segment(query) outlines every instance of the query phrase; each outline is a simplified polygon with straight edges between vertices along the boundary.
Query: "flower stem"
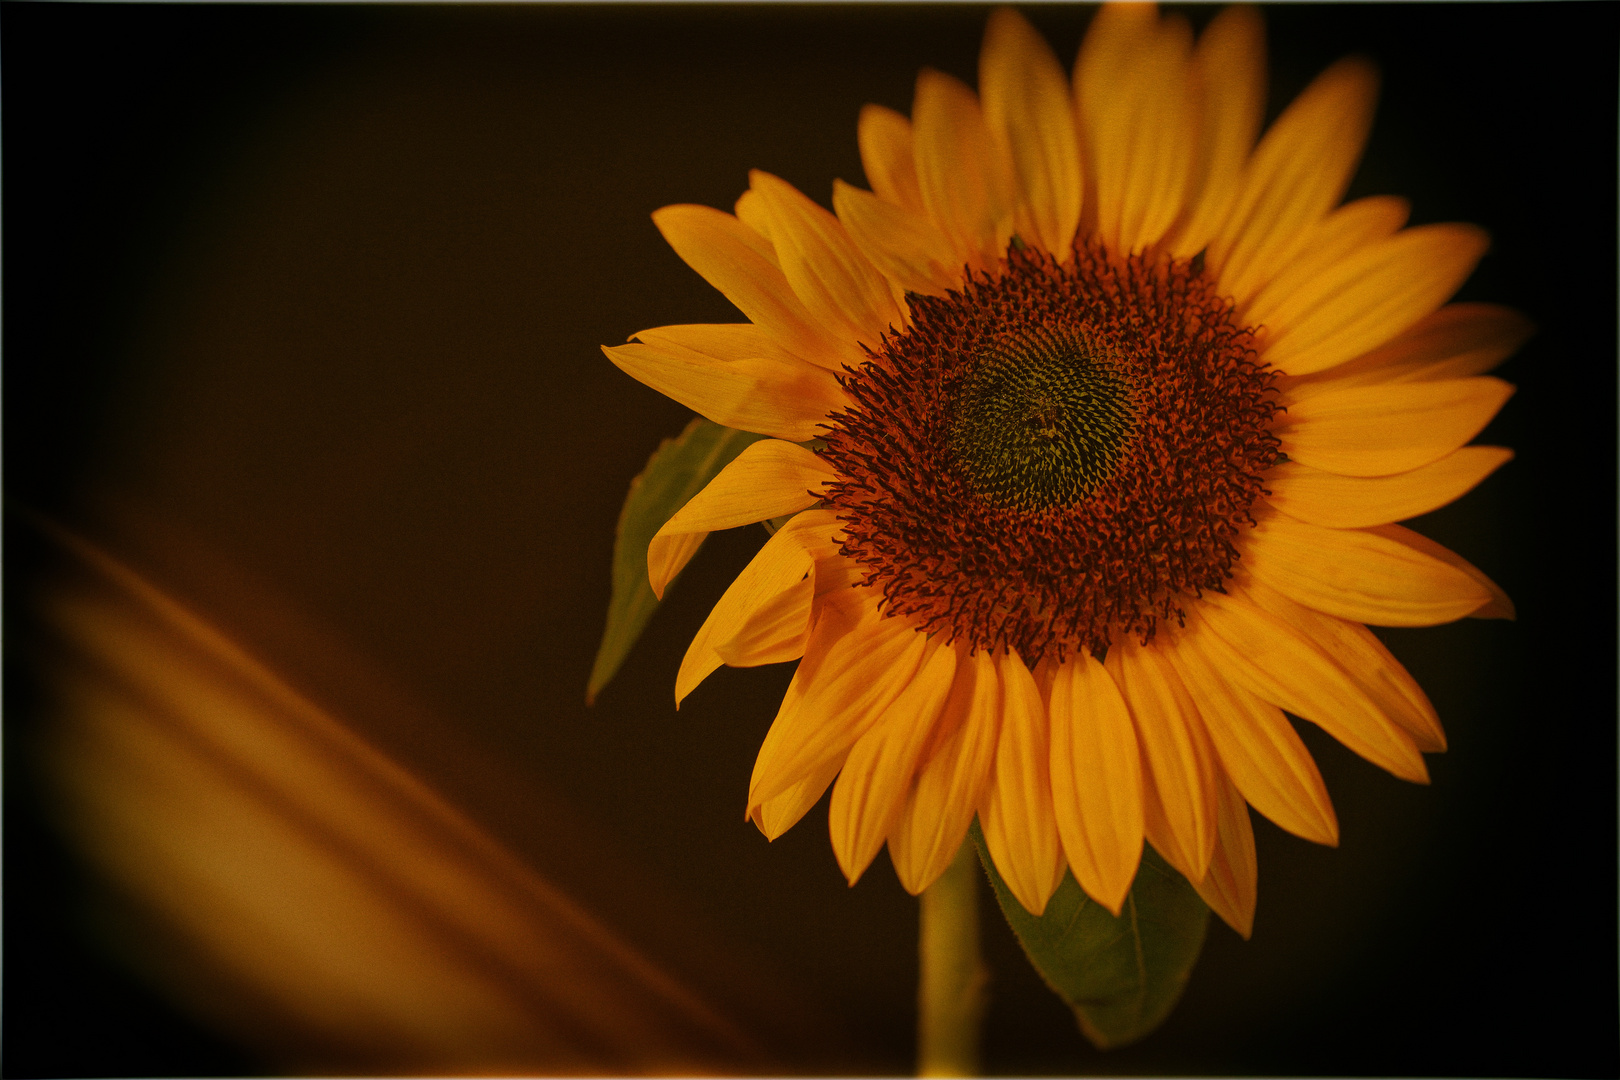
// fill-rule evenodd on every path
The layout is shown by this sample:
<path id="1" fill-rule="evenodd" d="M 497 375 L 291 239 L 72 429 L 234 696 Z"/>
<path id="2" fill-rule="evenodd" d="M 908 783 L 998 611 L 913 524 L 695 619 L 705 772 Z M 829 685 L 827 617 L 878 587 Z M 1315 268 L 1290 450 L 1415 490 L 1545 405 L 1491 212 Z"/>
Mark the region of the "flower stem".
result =
<path id="1" fill-rule="evenodd" d="M 984 1009 L 987 974 L 980 956 L 978 914 L 978 861 L 973 843 L 966 841 L 945 873 L 920 896 L 918 1076 L 959 1077 L 979 1075 L 980 1026 Z"/>

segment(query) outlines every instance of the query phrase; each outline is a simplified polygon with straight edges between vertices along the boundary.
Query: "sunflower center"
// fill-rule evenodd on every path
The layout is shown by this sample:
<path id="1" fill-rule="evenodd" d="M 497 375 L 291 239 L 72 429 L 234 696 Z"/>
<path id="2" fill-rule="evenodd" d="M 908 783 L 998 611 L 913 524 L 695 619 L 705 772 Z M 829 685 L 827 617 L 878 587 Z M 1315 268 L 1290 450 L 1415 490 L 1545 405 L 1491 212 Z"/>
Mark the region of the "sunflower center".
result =
<path id="1" fill-rule="evenodd" d="M 823 455 L 839 474 L 828 495 L 844 525 L 844 553 L 864 567 L 866 585 L 882 589 L 887 613 L 991 651 L 1013 647 L 1029 662 L 1086 649 L 1098 655 L 1123 633 L 1150 640 L 1160 619 L 1184 617 L 1186 603 L 1230 579 L 1240 552 L 1237 541 L 1279 448 L 1269 429 L 1277 410 L 1273 372 L 1256 359 L 1252 332 L 1233 323 L 1231 308 L 1192 262 L 1114 254 L 1079 241 L 1064 263 L 1031 249 L 1011 249 L 999 273 L 971 275 L 961 290 L 937 297 L 910 296 L 911 327 L 884 339 L 881 350 L 843 380 L 853 405 L 832 417 Z"/>
<path id="2" fill-rule="evenodd" d="M 1075 503 L 1112 476 L 1134 425 L 1125 379 L 1095 345 L 1080 335 L 1055 333 L 1037 326 L 989 342 L 969 364 L 969 372 L 948 404 L 950 445 L 960 468 L 979 495 L 995 505 L 1036 512 Z"/>

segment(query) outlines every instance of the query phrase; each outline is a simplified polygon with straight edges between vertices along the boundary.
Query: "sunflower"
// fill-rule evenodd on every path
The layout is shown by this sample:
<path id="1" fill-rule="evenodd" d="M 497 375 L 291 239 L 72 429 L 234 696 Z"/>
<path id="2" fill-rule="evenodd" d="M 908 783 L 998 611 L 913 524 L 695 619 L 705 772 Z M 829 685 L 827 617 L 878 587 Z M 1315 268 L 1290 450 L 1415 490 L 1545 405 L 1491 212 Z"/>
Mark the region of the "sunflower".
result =
<path id="1" fill-rule="evenodd" d="M 1523 318 L 1495 305 L 1448 302 L 1488 246 L 1479 228 L 1455 223 L 1406 228 L 1407 202 L 1378 195 L 1340 205 L 1369 131 L 1378 80 L 1368 62 L 1349 58 L 1325 70 L 1261 136 L 1265 78 L 1262 22 L 1251 8 L 1226 9 L 1196 39 L 1186 21 L 1134 4 L 1103 7 L 1084 38 L 1070 81 L 1040 34 L 1011 9 L 991 14 L 981 55 L 978 94 L 946 73 L 921 72 L 910 117 L 866 106 L 857 133 L 870 191 L 835 182 L 831 213 L 779 178 L 756 170 L 732 214 L 691 204 L 665 207 L 653 219 L 675 251 L 749 318 L 744 324 L 661 326 L 604 351 L 623 371 L 718 423 L 762 435 L 658 531 L 647 558 L 658 595 L 711 530 L 765 521 L 775 532 L 703 623 L 678 672 L 676 704 L 717 667 L 800 661 L 753 769 L 746 814 L 771 839 L 793 826 L 832 785 L 829 826 L 839 865 L 853 884 L 886 843 L 902 885 L 917 894 L 943 874 L 977 815 L 989 852 L 1017 901 L 1039 915 L 1068 868 L 1090 896 L 1118 915 L 1148 841 L 1241 934 L 1251 928 L 1258 877 L 1248 806 L 1299 837 L 1335 845 L 1338 824 L 1318 769 L 1284 711 L 1316 724 L 1362 757 L 1408 781 L 1427 781 L 1423 754 L 1445 749 L 1443 728 L 1422 690 L 1368 628 L 1513 615 L 1507 596 L 1473 565 L 1397 522 L 1456 500 L 1512 456 L 1508 449 L 1468 445 L 1513 392 L 1487 372 L 1528 335 Z"/>

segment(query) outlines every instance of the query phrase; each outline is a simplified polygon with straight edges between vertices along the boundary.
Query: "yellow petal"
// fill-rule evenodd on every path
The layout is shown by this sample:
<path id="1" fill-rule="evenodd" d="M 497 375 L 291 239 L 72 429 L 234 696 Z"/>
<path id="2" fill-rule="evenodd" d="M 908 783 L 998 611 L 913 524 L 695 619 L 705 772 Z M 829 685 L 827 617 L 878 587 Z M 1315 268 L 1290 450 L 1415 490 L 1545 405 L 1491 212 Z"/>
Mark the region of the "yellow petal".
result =
<path id="1" fill-rule="evenodd" d="M 924 213 L 915 164 L 912 125 L 903 115 L 882 106 L 868 104 L 861 109 L 858 122 L 858 144 L 864 170 L 871 190 L 881 199 L 915 213 Z"/>
<path id="2" fill-rule="evenodd" d="M 902 886 L 914 895 L 922 892 L 944 872 L 961 846 L 990 779 L 1001 723 L 1001 685 L 991 656 L 981 651 L 968 655 L 958 654 L 955 679 L 906 805 L 889 837 L 890 856 Z"/>
<path id="3" fill-rule="evenodd" d="M 937 637 L 927 640 L 922 661 L 916 673 L 884 711 L 880 720 L 855 743 L 836 782 L 830 803 L 829 819 L 833 850 L 846 877 L 853 886 L 882 847 L 902 809 L 913 782 L 919 760 L 952 687 L 957 655 L 955 649 Z"/>
<path id="4" fill-rule="evenodd" d="M 1200 138 L 1189 190 L 1190 197 L 1186 224 L 1175 233 L 1174 254 L 1185 259 L 1206 248 L 1227 217 L 1238 194 L 1244 166 L 1258 134 L 1263 117 L 1265 100 L 1266 66 L 1263 23 L 1254 7 L 1232 6 L 1215 15 L 1199 38 L 1193 56 L 1192 78 L 1200 108 Z"/>
<path id="5" fill-rule="evenodd" d="M 1349 476 L 1373 477 L 1408 472 L 1442 459 L 1479 433 L 1513 394 L 1514 386 L 1489 376 L 1471 378 L 1355 387 L 1317 394 L 1288 405 L 1285 421 L 1275 429 L 1283 451 L 1293 460 L 1318 469 Z"/>
<path id="6" fill-rule="evenodd" d="M 1110 647 L 1105 665 L 1127 701 L 1142 754 L 1143 785 L 1156 793 L 1156 805 L 1168 828 L 1166 857 L 1194 882 L 1203 879 L 1215 844 L 1215 754 L 1194 701 L 1162 653 L 1163 643 L 1159 640 L 1144 646 L 1129 638 Z"/>
<path id="7" fill-rule="evenodd" d="M 1287 310 L 1299 294 L 1313 290 L 1319 277 L 1333 274 L 1340 263 L 1359 254 L 1370 246 L 1391 236 L 1406 223 L 1411 208 L 1406 199 L 1390 196 L 1371 196 L 1339 207 L 1318 223 L 1308 244 L 1283 273 L 1261 287 L 1255 297 L 1234 319 L 1240 325 L 1282 326 L 1277 312 Z"/>
<path id="8" fill-rule="evenodd" d="M 1086 894 L 1118 916 L 1136 873 L 1143 845 L 1141 753 L 1124 698 L 1103 665 L 1085 651 L 1055 669 L 1050 696 L 1051 779 L 1056 825 L 1069 866 Z"/>
<path id="9" fill-rule="evenodd" d="M 1257 899 L 1258 866 L 1254 839 L 1247 806 L 1229 779 L 1222 777 L 1219 782 L 1218 815 L 1219 824 L 1217 845 L 1207 876 L 1195 886 L 1206 904 L 1246 940 L 1250 938 Z"/>
<path id="10" fill-rule="evenodd" d="M 1357 686 L 1321 645 L 1297 631 L 1281 619 L 1237 597 L 1206 593 L 1198 614 L 1212 633 L 1200 639 L 1200 645 L 1222 673 L 1266 701 L 1312 722 L 1359 755 L 1399 777 L 1418 783 L 1428 783 L 1427 769 L 1411 737 Z"/>
<path id="11" fill-rule="evenodd" d="M 790 713 L 780 713 L 764 740 L 750 781 L 749 808 L 760 805 L 825 767 L 828 761 L 843 754 L 878 721 L 917 675 L 928 639 L 901 619 L 881 616 L 874 596 L 852 597 L 839 592 L 837 600 L 820 605 L 796 678 L 802 682 L 803 701 Z"/>
<path id="12" fill-rule="evenodd" d="M 750 172 L 751 190 L 759 195 L 770 220 L 771 235 L 787 281 L 813 317 L 826 326 L 876 350 L 883 334 L 901 321 L 887 281 L 858 250 L 836 217 L 781 179 L 760 170 Z"/>
<path id="13" fill-rule="evenodd" d="M 1159 241 L 1182 213 L 1194 160 L 1197 118 L 1190 92 L 1192 33 L 1181 18 L 1155 19 L 1151 5 L 1107 5 L 1097 13 L 1082 45 L 1075 68 L 1075 92 L 1088 172 L 1095 184 L 1095 221 L 1098 235 L 1113 252 L 1134 252 Z"/>
<path id="14" fill-rule="evenodd" d="M 1446 738 L 1437 714 L 1420 686 L 1369 629 L 1303 606 L 1257 582 L 1250 582 L 1242 592 L 1249 601 L 1282 619 L 1324 650 L 1377 708 L 1408 732 L 1421 752 L 1438 752 L 1446 749 Z"/>
<path id="15" fill-rule="evenodd" d="M 1288 395 L 1298 401 L 1311 394 L 1362 385 L 1464 378 L 1486 373 L 1515 352 L 1535 332 L 1532 323 L 1519 312 L 1496 305 L 1477 303 L 1455 303 L 1442 307 L 1388 343 L 1331 370 L 1288 381 Z"/>
<path id="16" fill-rule="evenodd" d="M 1220 289 L 1242 306 L 1308 241 L 1313 226 L 1340 201 L 1353 173 L 1370 128 L 1377 87 L 1377 74 L 1366 60 L 1351 58 L 1335 63 L 1312 82 L 1265 133 L 1248 164 L 1232 212 L 1210 244 L 1209 265 L 1217 272 Z"/>
<path id="17" fill-rule="evenodd" d="M 1261 347 L 1262 359 L 1281 372 L 1299 375 L 1334 367 L 1389 341 L 1446 303 L 1471 273 L 1488 246 L 1488 236 L 1474 225 L 1438 224 L 1409 229 L 1360 250 L 1320 270 L 1288 295 L 1265 317 L 1270 329 Z M 1284 272 L 1291 278 L 1295 271 L 1291 265 Z"/>
<path id="18" fill-rule="evenodd" d="M 793 590 L 820 561 L 841 560 L 832 537 L 839 527 L 836 517 L 827 510 L 806 510 L 778 530 L 735 579 L 711 611 L 686 652 L 676 680 L 675 695 L 677 709 L 686 696 L 724 661 L 715 646 L 734 637 L 748 622 L 752 615 L 784 593 Z"/>
<path id="19" fill-rule="evenodd" d="M 849 399 L 830 372 L 772 349 L 753 356 L 730 359 L 713 356 L 680 344 L 681 332 L 712 329 L 708 327 L 667 327 L 642 332 L 642 341 L 615 347 L 603 347 L 604 354 L 628 375 L 721 425 L 774 436 L 795 443 L 821 436 L 829 413 L 848 407 Z"/>
<path id="20" fill-rule="evenodd" d="M 1011 218 L 1004 215 L 1000 190 L 1004 167 L 996 158 L 977 98 L 959 79 L 925 68 L 917 79 L 913 115 L 916 168 L 922 203 L 930 219 L 951 242 L 957 267 L 966 264 L 988 269 L 1001 254 L 1011 231 Z"/>
<path id="21" fill-rule="evenodd" d="M 1078 140 L 1066 77 L 1047 43 L 1022 16 L 1010 8 L 998 8 L 991 13 L 980 58 L 980 88 L 987 127 L 1011 161 L 1017 202 L 1016 226 L 1028 242 L 1042 247 L 1061 261 L 1068 253 L 1080 217 L 1082 189 Z"/>
<path id="22" fill-rule="evenodd" d="M 835 180 L 833 202 L 838 216 L 856 245 L 875 267 L 903 290 L 938 296 L 959 279 L 959 271 L 953 246 L 925 216 L 907 210 L 870 193 Z"/>
<path id="23" fill-rule="evenodd" d="M 1514 456 L 1511 450 L 1502 447 L 1464 446 L 1434 462 L 1406 473 L 1379 477 L 1349 477 L 1316 469 L 1291 460 L 1274 467 L 1266 476 L 1269 503 L 1290 515 L 1312 524 L 1336 528 L 1356 528 L 1398 521 L 1427 513 L 1456 500 Z"/>
<path id="24" fill-rule="evenodd" d="M 1338 826 L 1332 804 L 1313 758 L 1279 707 L 1264 701 L 1225 676 L 1217 659 L 1210 655 L 1207 638 L 1211 632 L 1191 615 L 1185 632 L 1169 656 L 1196 702 L 1223 769 L 1248 802 L 1279 826 L 1303 838 L 1331 846 L 1338 845 Z"/>
<path id="25" fill-rule="evenodd" d="M 797 823 L 820 799 L 843 766 L 845 755 L 839 755 L 831 759 L 818 770 L 792 786 L 786 791 L 750 809 L 750 818 L 767 839 L 773 841 Z"/>
<path id="26" fill-rule="evenodd" d="M 654 594 L 661 599 L 668 583 L 684 566 L 692 555 L 691 535 L 701 538 L 712 531 L 749 524 L 797 512 L 811 506 L 820 499 L 822 486 L 836 476 L 816 453 L 790 442 L 765 440 L 750 444 L 659 529 L 650 543 L 648 553 L 649 576 Z"/>
<path id="27" fill-rule="evenodd" d="M 1034 676 L 1015 653 L 1008 652 L 994 658 L 1003 696 L 1003 712 L 992 776 L 979 810 L 980 823 L 992 860 L 1012 893 L 1031 914 L 1040 915 L 1062 879 L 1065 862 L 1054 821 L 1049 768 L 1050 754 L 1045 711 Z"/>
<path id="28" fill-rule="evenodd" d="M 1485 574 L 1462 557 L 1427 537 L 1399 525 L 1387 524 L 1367 530 L 1386 540 L 1396 542 L 1457 569 L 1474 580 L 1490 597 L 1489 601 L 1469 613 L 1473 618 L 1497 618 L 1511 620 L 1516 618 L 1515 606 L 1504 590 Z"/>
<path id="29" fill-rule="evenodd" d="M 814 573 L 767 600 L 747 615 L 731 635 L 714 646 L 714 651 L 727 666 L 746 667 L 796 660 L 803 655 L 815 591 Z"/>
<path id="30" fill-rule="evenodd" d="M 1452 621 L 1473 613 L 1491 600 L 1491 592 L 1470 574 L 1447 562 L 1372 529 L 1326 529 L 1274 513 L 1260 514 L 1260 523 L 1247 537 L 1243 559 L 1253 578 L 1312 608 L 1356 622 L 1388 626 L 1427 626 Z"/>
<path id="31" fill-rule="evenodd" d="M 800 300 L 777 264 L 772 244 L 735 217 L 708 207 L 682 204 L 664 207 L 653 214 L 655 224 L 678 255 L 737 307 L 749 319 L 795 355 L 830 370 L 841 370 L 845 363 L 859 363 L 863 356 L 853 342 L 842 340 L 820 327 Z"/>
<path id="32" fill-rule="evenodd" d="M 780 265 L 774 246 L 771 241 L 770 224 L 770 217 L 759 194 L 750 190 L 743 193 L 735 203 L 734 210 L 736 218 L 760 236 L 766 242 L 756 247 L 757 251 L 780 269 Z"/>

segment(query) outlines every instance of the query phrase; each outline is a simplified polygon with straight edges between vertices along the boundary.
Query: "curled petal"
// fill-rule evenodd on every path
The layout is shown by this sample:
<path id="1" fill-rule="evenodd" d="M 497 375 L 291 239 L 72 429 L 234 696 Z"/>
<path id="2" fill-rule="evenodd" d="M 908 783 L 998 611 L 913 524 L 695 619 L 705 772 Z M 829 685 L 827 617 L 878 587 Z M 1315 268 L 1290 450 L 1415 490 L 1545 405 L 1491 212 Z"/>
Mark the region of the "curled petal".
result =
<path id="1" fill-rule="evenodd" d="M 763 440 L 749 445 L 658 530 L 648 548 L 649 575 L 654 594 L 661 599 L 669 581 L 682 569 L 691 556 L 690 536 L 696 535 L 699 541 L 710 532 L 796 513 L 820 500 L 822 486 L 835 478 L 833 473 L 816 453 L 790 442 Z"/>
<path id="2" fill-rule="evenodd" d="M 927 639 L 919 669 L 884 711 L 880 720 L 855 743 L 836 782 L 830 804 L 829 819 L 833 849 L 843 872 L 852 885 L 858 880 L 884 843 L 905 804 L 918 763 L 952 687 L 957 655 L 953 648 L 936 638 Z"/>
<path id="3" fill-rule="evenodd" d="M 825 564 L 842 562 L 832 538 L 839 524 L 834 516 L 826 510 L 808 510 L 796 516 L 774 535 L 732 583 L 713 608 L 687 650 L 676 678 L 675 695 L 677 707 L 699 683 L 722 664 L 723 658 L 717 647 L 743 633 L 757 613 L 799 587 L 799 583 L 816 569 L 818 562 Z"/>

